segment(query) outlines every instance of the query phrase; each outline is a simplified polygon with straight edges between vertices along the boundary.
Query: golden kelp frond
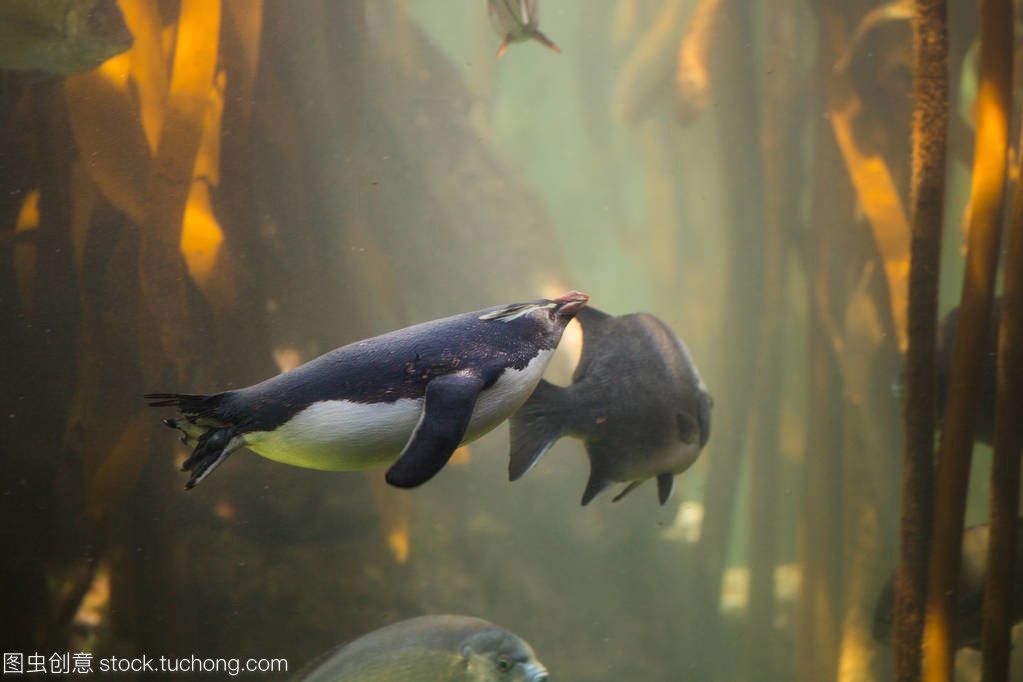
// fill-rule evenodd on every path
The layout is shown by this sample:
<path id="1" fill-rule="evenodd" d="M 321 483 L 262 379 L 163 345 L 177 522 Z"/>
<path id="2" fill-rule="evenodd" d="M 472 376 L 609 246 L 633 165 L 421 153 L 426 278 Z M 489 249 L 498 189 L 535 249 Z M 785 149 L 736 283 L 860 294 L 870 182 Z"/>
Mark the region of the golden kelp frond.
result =
<path id="1" fill-rule="evenodd" d="M 144 0 L 120 0 L 122 11 L 135 39 L 135 44 L 129 53 L 131 81 L 137 93 L 137 104 L 141 113 L 141 120 L 151 154 L 156 151 L 165 112 L 169 86 L 169 68 L 168 59 L 169 49 L 164 42 L 165 30 L 162 26 L 158 4 Z"/>
<path id="2" fill-rule="evenodd" d="M 859 98 L 849 90 L 842 104 L 831 106 L 831 121 L 834 133 L 861 206 L 870 224 L 877 247 L 883 261 L 888 285 L 892 315 L 900 351 L 905 351 L 907 336 L 906 319 L 908 288 L 910 230 L 908 218 L 887 164 L 881 156 L 866 154 L 857 146 L 853 133 L 853 122 L 861 109 Z"/>
<path id="3" fill-rule="evenodd" d="M 403 564 L 409 560 L 411 546 L 410 526 L 412 507 L 412 498 L 407 492 L 389 487 L 379 471 L 370 471 L 366 474 L 385 541 L 396 563 Z"/>
<path id="4" fill-rule="evenodd" d="M 210 85 L 209 100 L 203 123 L 203 131 L 183 220 L 180 247 L 188 272 L 214 309 L 230 308 L 235 302 L 234 282 L 227 264 L 220 256 L 225 236 L 212 207 L 211 194 L 220 183 L 220 148 L 226 72 L 220 71 Z"/>
<path id="5" fill-rule="evenodd" d="M 710 83 L 709 66 L 709 55 L 715 32 L 714 29 L 720 13 L 721 0 L 700 0 L 692 18 L 687 32 L 679 44 L 675 76 L 675 114 L 680 125 L 686 126 L 695 121 L 707 106 L 708 92 Z"/>
<path id="6" fill-rule="evenodd" d="M 38 253 L 35 243 L 20 243 L 16 241 L 14 249 L 14 265 L 19 297 L 24 310 L 31 311 L 34 306 L 34 285 Z M 40 193 L 39 189 L 35 189 L 26 194 L 18 214 L 14 234 L 30 232 L 38 229 L 39 223 L 39 207 Z"/>
<path id="7" fill-rule="evenodd" d="M 204 294 L 210 282 L 221 246 L 224 239 L 223 232 L 213 213 L 210 200 L 209 185 L 197 180 L 192 185 L 186 206 L 182 228 L 180 248 L 190 275 Z M 216 302 L 211 296 L 211 301 Z"/>
<path id="8" fill-rule="evenodd" d="M 108 61 L 99 69 L 66 78 L 64 82 L 64 93 L 73 135 L 79 158 L 87 160 L 86 167 L 94 183 L 108 200 L 136 224 L 143 220 L 145 184 L 149 168 L 149 148 L 142 128 L 138 101 L 132 94 L 129 84 L 134 52 L 145 44 L 138 40 L 132 51 Z"/>
<path id="9" fill-rule="evenodd" d="M 97 522 L 105 519 L 111 509 L 118 508 L 126 497 L 131 492 L 147 460 L 143 455 L 148 447 L 148 438 L 152 425 L 148 414 L 139 412 L 124 424 L 120 437 L 113 446 L 100 461 L 91 466 L 86 461 L 84 512 L 89 519 Z"/>
<path id="10" fill-rule="evenodd" d="M 96 186 L 89 174 L 87 164 L 79 158 L 73 165 L 71 175 L 71 237 L 76 270 L 80 278 L 84 277 L 84 268 L 85 248 L 89 233 L 95 208 L 99 194 Z"/>
<path id="11" fill-rule="evenodd" d="M 666 0 L 650 27 L 643 32 L 632 52 L 626 60 L 615 84 L 612 99 L 612 112 L 617 120 L 629 123 L 635 123 L 650 110 L 652 103 L 665 92 L 666 87 L 671 80 L 671 73 L 674 63 L 673 55 L 681 32 L 684 3 L 679 0 Z"/>
<path id="12" fill-rule="evenodd" d="M 238 78 L 236 96 L 241 103 L 246 115 L 250 112 L 258 69 L 261 44 L 263 12 L 263 0 L 226 0 L 225 5 L 230 27 L 238 42 L 241 54 L 240 64 L 241 68 L 237 69 Z"/>
<path id="13" fill-rule="evenodd" d="M 166 116 L 147 185 L 145 212 L 141 233 L 140 256 L 140 282 L 143 299 L 155 322 L 160 349 L 181 376 L 188 362 L 186 355 L 192 328 L 182 276 L 183 268 L 180 250 L 185 210 L 191 187 L 217 62 L 220 30 L 221 8 L 219 1 L 201 0 L 183 0 L 180 8 Z"/>

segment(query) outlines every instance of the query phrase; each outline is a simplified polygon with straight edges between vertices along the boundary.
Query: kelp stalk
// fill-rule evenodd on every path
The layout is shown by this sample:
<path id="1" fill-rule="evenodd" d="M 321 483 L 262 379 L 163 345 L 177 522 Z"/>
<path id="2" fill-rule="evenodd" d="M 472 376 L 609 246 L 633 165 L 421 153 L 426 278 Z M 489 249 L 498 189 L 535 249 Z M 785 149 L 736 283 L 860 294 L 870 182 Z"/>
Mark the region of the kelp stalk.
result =
<path id="1" fill-rule="evenodd" d="M 979 397 L 983 358 L 990 317 L 997 264 L 1005 178 L 1009 103 L 1012 64 L 1013 10 L 1010 0 L 984 0 L 981 4 L 981 39 L 980 84 L 977 102 L 977 129 L 970 203 L 968 247 L 960 307 L 960 316 L 954 342 L 947 401 L 940 443 L 937 473 L 933 546 L 929 566 L 923 652 L 923 679 L 929 682 L 944 682 L 952 680 L 954 615 L 956 611 L 962 533 L 973 440 L 976 401 Z"/>
<path id="2" fill-rule="evenodd" d="M 982 646 L 984 656 L 982 668 L 984 682 L 1003 682 L 1009 679 L 1010 634 L 1012 622 L 1013 586 L 1013 577 L 1019 570 L 1014 564 L 1014 545 L 1019 497 L 1021 454 L 1023 450 L 1023 422 L 1019 419 L 1023 411 L 1023 183 L 1017 174 L 1004 270 L 1001 324 L 998 340 L 996 418 L 990 492 L 988 567 L 985 589 Z"/>
<path id="3" fill-rule="evenodd" d="M 946 6 L 944 0 L 917 0 L 913 24 L 915 62 L 911 216 L 912 226 L 907 323 L 908 345 L 906 355 L 905 385 L 906 389 L 900 540 L 900 562 L 896 578 L 894 645 L 896 676 L 900 682 L 919 680 L 922 632 L 933 505 L 933 462 L 936 401 L 935 366 L 937 311 L 943 213 L 948 103 Z"/>

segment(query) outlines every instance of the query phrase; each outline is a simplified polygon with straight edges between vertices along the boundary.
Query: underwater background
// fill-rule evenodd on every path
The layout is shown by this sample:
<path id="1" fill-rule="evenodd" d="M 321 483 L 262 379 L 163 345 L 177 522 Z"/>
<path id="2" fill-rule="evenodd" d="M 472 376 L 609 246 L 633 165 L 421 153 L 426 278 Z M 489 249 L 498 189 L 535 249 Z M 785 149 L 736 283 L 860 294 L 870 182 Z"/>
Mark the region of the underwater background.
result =
<path id="1" fill-rule="evenodd" d="M 118 0 L 131 41 L 107 26 L 90 35 L 38 36 L 46 60 L 23 57 L 39 46 L 9 40 L 0 55 L 0 535 L 5 545 L 2 651 L 287 658 L 292 673 L 326 649 L 390 622 L 428 613 L 464 613 L 497 622 L 530 642 L 556 681 L 895 680 L 891 647 L 872 638 L 874 603 L 898 562 L 909 256 L 913 47 L 910 3 L 825 0 L 546 0 L 540 24 L 562 52 L 516 43 L 499 59 L 484 0 Z M 578 505 L 589 467 L 579 441 L 561 439 L 525 479 L 509 484 L 507 425 L 462 449 L 436 479 L 413 491 L 389 488 L 380 469 L 345 474 L 298 469 L 239 452 L 200 487 L 186 494 L 178 467 L 187 454 L 140 397 L 152 390 L 216 390 L 245 386 L 347 343 L 426 320 L 502 303 L 553 296 L 568 289 L 585 290 L 606 313 L 655 313 L 685 340 L 715 401 L 713 437 L 662 508 L 648 483 L 625 499 Z M 938 311 L 956 308 L 964 274 L 977 90 L 979 18 L 975 2 L 949 2 L 949 127 Z M 31 10 L 18 1 L 0 9 L 0 36 L 21 34 L 22 12 L 48 12 L 62 20 L 110 3 L 46 0 Z M 966 525 L 986 522 L 992 448 L 976 444 L 966 504 Z M 581 342 L 573 324 L 546 376 L 567 385 Z M 957 680 L 979 680 L 980 652 L 964 649 L 956 657 Z"/>

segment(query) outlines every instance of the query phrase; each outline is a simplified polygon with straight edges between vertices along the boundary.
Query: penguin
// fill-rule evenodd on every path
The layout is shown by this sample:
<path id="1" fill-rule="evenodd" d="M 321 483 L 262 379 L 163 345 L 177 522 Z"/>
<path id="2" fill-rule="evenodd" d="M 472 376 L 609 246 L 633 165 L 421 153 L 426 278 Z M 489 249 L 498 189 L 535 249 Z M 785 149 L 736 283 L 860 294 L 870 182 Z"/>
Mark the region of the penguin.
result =
<path id="1" fill-rule="evenodd" d="M 536 40 L 556 53 L 560 53 L 560 48 L 543 33 L 539 29 L 539 18 L 537 0 L 488 0 L 488 13 L 492 27 L 502 41 L 497 54 L 497 58 L 502 57 L 510 44 L 516 42 L 523 42 L 531 39 Z"/>
<path id="2" fill-rule="evenodd" d="M 191 473 L 185 489 L 194 488 L 233 452 L 244 447 L 275 461 L 321 470 L 357 470 L 393 462 L 386 474 L 387 483 L 400 488 L 416 487 L 436 475 L 460 444 L 479 438 L 510 416 L 528 397 L 540 379 L 568 323 L 590 298 L 574 290 L 560 297 L 493 307 L 423 323 L 338 348 L 292 370 L 246 388 L 210 394 L 153 393 L 145 396 L 152 407 L 177 407 L 183 417 L 163 421 L 181 432 L 183 442 L 194 448 L 181 470 Z"/>
<path id="3" fill-rule="evenodd" d="M 665 505 L 673 490 L 674 476 L 690 468 L 709 439 L 713 401 L 684 343 L 662 320 L 644 313 L 614 317 L 589 306 L 576 316 L 583 329 L 583 349 L 570 386 L 561 388 L 542 379 L 526 403 L 510 420 L 511 437 L 509 475 L 511 482 L 520 479 L 560 437 L 567 435 L 582 439 L 590 461 L 590 475 L 580 504 L 585 505 L 615 481 L 628 484 L 613 500 L 617 502 L 648 478 L 656 478 L 659 503 Z"/>

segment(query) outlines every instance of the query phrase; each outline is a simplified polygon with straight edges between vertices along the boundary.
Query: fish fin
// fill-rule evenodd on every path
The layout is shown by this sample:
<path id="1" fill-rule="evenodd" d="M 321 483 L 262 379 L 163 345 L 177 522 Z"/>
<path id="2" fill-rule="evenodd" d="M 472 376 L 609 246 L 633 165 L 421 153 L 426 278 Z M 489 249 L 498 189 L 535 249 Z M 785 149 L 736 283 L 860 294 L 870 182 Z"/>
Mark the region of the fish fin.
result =
<path id="1" fill-rule="evenodd" d="M 657 479 L 657 486 L 659 503 L 663 506 L 670 498 L 672 494 L 674 485 L 674 475 L 669 472 L 658 474 Z"/>
<path id="2" fill-rule="evenodd" d="M 588 505 L 594 497 L 610 485 L 611 481 L 604 476 L 602 472 L 591 465 L 591 470 L 589 478 L 581 500 L 581 505 L 584 506 Z"/>
<path id="3" fill-rule="evenodd" d="M 541 31 L 534 29 L 531 33 L 531 37 L 555 53 L 560 54 L 561 52 L 560 48 Z"/>
<path id="4" fill-rule="evenodd" d="M 396 462 L 387 471 L 386 480 L 390 485 L 403 488 L 412 488 L 426 482 L 443 468 L 463 439 L 478 397 L 485 383 L 483 377 L 468 371 L 436 377 L 427 384 L 423 409 L 418 425 Z"/>
<path id="5" fill-rule="evenodd" d="M 701 449 L 705 446 L 709 439 L 711 431 L 713 400 L 709 394 L 701 391 L 699 398 L 697 418 L 699 425 L 700 441 L 699 439 Z"/>
<path id="6" fill-rule="evenodd" d="M 644 480 L 634 480 L 629 483 L 621 492 L 612 499 L 612 502 L 618 502 L 627 495 L 644 482 Z"/>
<path id="7" fill-rule="evenodd" d="M 237 435 L 235 429 L 231 427 L 221 427 L 210 429 L 198 437 L 196 446 L 192 453 L 182 465 L 182 471 L 189 472 L 191 475 L 185 487 L 189 491 L 201 482 L 221 464 L 225 461 L 232 452 L 242 447 L 244 443 Z"/>
<path id="8" fill-rule="evenodd" d="M 675 416 L 676 426 L 678 439 L 682 442 L 687 444 L 696 443 L 702 436 L 699 420 L 686 412 L 678 412 Z"/>
<path id="9" fill-rule="evenodd" d="M 564 435 L 566 427 L 562 412 L 562 406 L 566 399 L 566 390 L 542 379 L 527 401 L 510 419 L 510 442 L 509 481 L 516 481 L 528 472 L 560 437 Z"/>
<path id="10" fill-rule="evenodd" d="M 612 316 L 590 306 L 585 306 L 576 313 L 575 318 L 581 326 L 583 333 L 583 342 L 579 361 L 573 375 L 573 383 L 578 382 L 585 374 L 587 369 L 597 354 L 601 339 L 605 334 L 605 327 L 608 320 L 613 319 Z"/>
<path id="11" fill-rule="evenodd" d="M 506 38 L 501 44 L 496 54 L 496 58 L 499 59 L 504 55 L 507 50 L 509 46 L 509 42 Z"/>

